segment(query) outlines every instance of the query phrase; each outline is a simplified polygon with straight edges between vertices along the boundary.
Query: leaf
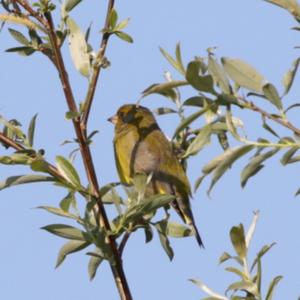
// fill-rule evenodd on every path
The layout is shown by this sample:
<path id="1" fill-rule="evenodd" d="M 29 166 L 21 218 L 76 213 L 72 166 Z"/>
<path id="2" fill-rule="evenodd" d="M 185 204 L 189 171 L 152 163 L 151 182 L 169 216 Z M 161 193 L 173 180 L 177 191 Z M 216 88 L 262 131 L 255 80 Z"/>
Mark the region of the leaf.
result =
<path id="1" fill-rule="evenodd" d="M 259 211 L 257 210 L 258 211 L 254 211 L 253 215 L 254 213 L 253 219 L 249 228 L 247 232 L 245 242 L 246 240 L 246 247 L 248 250 L 251 241 L 254 234 L 254 233 L 257 223 L 259 215 Z"/>
<path id="2" fill-rule="evenodd" d="M 265 1 L 273 4 L 285 9 L 291 13 L 299 23 L 300 19 L 299 21 L 300 12 L 300 8 L 296 0 L 265 0 Z"/>
<path id="3" fill-rule="evenodd" d="M 90 279 L 91 280 L 93 280 L 96 274 L 98 268 L 104 259 L 99 255 L 97 256 L 91 256 L 91 257 L 88 264 L 88 271 Z M 96 254 L 102 252 L 97 248 L 95 248 L 94 251 Z"/>
<path id="4" fill-rule="evenodd" d="M 76 201 L 75 197 L 74 192 L 70 192 L 60 201 L 59 205 L 62 210 L 67 213 L 69 212 L 71 205 L 74 207 L 76 207 Z"/>
<path id="5" fill-rule="evenodd" d="M 80 115 L 80 112 L 76 111 L 68 111 L 67 113 L 66 111 L 65 118 L 67 120 L 72 120 L 80 117 L 81 113 Z"/>
<path id="6" fill-rule="evenodd" d="M 0 114 L 0 123 L 1 123 L 9 129 L 14 134 L 21 140 L 23 141 L 26 137 L 24 133 L 22 131 L 19 126 L 21 124 L 18 122 L 14 122 L 5 120 Z"/>
<path id="7" fill-rule="evenodd" d="M 119 183 L 121 182 L 115 182 L 107 184 L 100 188 L 99 193 L 101 197 L 102 197 L 115 187 L 121 184 Z"/>
<path id="8" fill-rule="evenodd" d="M 76 170 L 70 161 L 61 156 L 57 156 L 56 159 L 56 161 L 57 167 L 62 176 L 70 183 L 77 188 L 81 188 L 81 185 L 79 176 Z"/>
<path id="9" fill-rule="evenodd" d="M 177 43 L 176 46 L 175 54 L 176 56 L 176 61 L 178 66 L 181 71 L 179 71 L 183 74 L 185 74 L 185 70 L 182 60 L 181 52 L 180 43 Z"/>
<path id="10" fill-rule="evenodd" d="M 219 264 L 220 264 L 230 259 L 233 259 L 234 260 L 242 266 L 243 265 L 243 261 L 237 256 L 231 256 L 229 253 L 225 252 L 224 252 L 219 259 Z"/>
<path id="11" fill-rule="evenodd" d="M 189 156 L 197 154 L 200 151 L 208 144 L 210 143 L 210 139 L 212 132 L 212 126 L 211 124 L 207 124 L 201 129 L 199 133 L 188 147 L 186 151 L 183 156 L 183 158 L 185 158 Z"/>
<path id="12" fill-rule="evenodd" d="M 177 111 L 171 108 L 165 107 L 160 107 L 158 108 L 153 110 L 154 113 L 158 115 L 163 115 L 173 113 L 177 113 Z"/>
<path id="13" fill-rule="evenodd" d="M 183 120 L 175 130 L 174 134 L 173 135 L 172 139 L 174 139 L 179 133 L 180 132 L 187 127 L 194 121 L 197 119 L 207 111 L 208 110 L 204 108 L 194 113 L 188 117 Z"/>
<path id="14" fill-rule="evenodd" d="M 189 98 L 188 99 L 184 101 L 182 105 L 185 106 L 190 106 L 203 107 L 206 100 L 206 102 L 208 102 L 212 101 L 211 99 L 204 97 L 197 96 Z"/>
<path id="15" fill-rule="evenodd" d="M 298 58 L 293 62 L 292 66 L 284 76 L 282 80 L 282 82 L 284 86 L 284 91 L 283 96 L 288 94 L 291 88 L 295 78 L 299 64 L 300 60 L 300 58 Z"/>
<path id="16" fill-rule="evenodd" d="M 65 260 L 66 256 L 72 253 L 74 253 L 82 250 L 90 245 L 90 242 L 82 241 L 72 240 L 68 242 L 60 249 L 60 250 L 58 254 L 56 265 L 56 268 L 58 268 L 62 263 Z"/>
<path id="17" fill-rule="evenodd" d="M 188 280 L 190 281 L 196 285 L 206 293 L 212 297 L 207 298 L 205 299 L 216 300 L 228 300 L 228 298 L 219 294 L 215 292 L 202 282 L 200 280 L 190 279 Z"/>
<path id="18" fill-rule="evenodd" d="M 110 14 L 109 21 L 109 27 L 112 29 L 114 29 L 117 23 L 118 18 L 118 14 L 116 10 L 114 9 L 113 8 Z"/>
<path id="19" fill-rule="evenodd" d="M 248 276 L 245 273 L 238 269 L 233 267 L 228 267 L 224 269 L 227 271 L 233 273 L 239 276 L 239 278 L 240 276 L 242 280 L 246 280 Z"/>
<path id="20" fill-rule="evenodd" d="M 159 48 L 161 53 L 174 68 L 183 75 L 185 75 L 185 71 L 184 67 L 182 70 L 182 64 L 180 51 L 180 47 L 179 44 L 177 44 L 176 49 L 176 59 L 175 59 L 166 51 L 162 48 L 161 47 Z M 178 60 L 179 58 L 179 62 Z"/>
<path id="21" fill-rule="evenodd" d="M 55 235 L 59 236 L 63 238 L 80 241 L 89 241 L 87 238 L 87 234 L 84 232 L 72 226 L 67 225 L 63 224 L 51 224 L 53 225 L 48 225 L 41 228 L 42 229 L 47 231 Z"/>
<path id="22" fill-rule="evenodd" d="M 46 176 L 40 175 L 21 175 L 17 176 L 13 176 L 9 177 L 5 180 L 6 181 L 0 182 L 0 190 L 2 190 L 9 187 L 23 184 L 39 182 L 49 182 L 54 181 L 54 178 Z"/>
<path id="23" fill-rule="evenodd" d="M 280 161 L 283 166 L 284 166 L 290 163 L 294 162 L 293 159 L 294 154 L 300 149 L 297 147 L 293 147 L 287 151 L 283 156 Z"/>
<path id="24" fill-rule="evenodd" d="M 82 0 L 65 0 L 64 5 L 63 5 L 66 12 L 69 12 L 73 10 Z"/>
<path id="25" fill-rule="evenodd" d="M 227 77 L 226 73 L 222 67 L 212 56 L 213 55 L 209 55 L 208 64 L 208 71 L 209 73 L 213 78 L 216 83 L 225 94 L 229 94 L 231 93 L 231 89 L 229 81 Z"/>
<path id="26" fill-rule="evenodd" d="M 271 282 L 266 296 L 266 300 L 271 300 L 273 297 L 274 289 L 279 282 L 283 277 L 284 276 L 278 276 L 274 278 Z"/>
<path id="27" fill-rule="evenodd" d="M 66 21 L 69 31 L 68 37 L 69 41 L 69 47 L 73 63 L 75 67 L 83 76 L 88 77 L 89 77 L 91 69 L 90 66 L 90 57 L 88 51 L 88 47 L 84 35 L 74 20 L 69 17 L 68 17 Z"/>
<path id="28" fill-rule="evenodd" d="M 28 142 L 30 147 L 32 147 L 34 142 L 34 137 L 35 129 L 37 114 L 35 114 L 31 120 L 29 125 L 28 132 Z"/>
<path id="29" fill-rule="evenodd" d="M 277 90 L 273 84 L 269 83 L 268 83 L 264 85 L 263 86 L 263 92 L 266 98 L 280 110 L 284 109 L 283 108 L 282 104 L 281 99 L 277 91 Z"/>
<path id="30" fill-rule="evenodd" d="M 143 96 L 144 97 L 145 97 L 151 94 L 156 93 L 170 98 L 174 100 L 177 96 L 174 90 L 172 89 L 189 84 L 185 81 L 169 81 L 171 82 L 167 82 L 159 84 L 154 84 L 150 86 L 142 92 Z"/>
<path id="31" fill-rule="evenodd" d="M 31 47 L 27 47 L 23 46 L 25 47 L 16 47 L 10 48 L 5 50 L 5 52 L 16 52 L 20 55 L 25 56 L 29 56 L 35 52 L 36 50 Z"/>
<path id="32" fill-rule="evenodd" d="M 237 290 L 246 291 L 251 294 L 257 297 L 259 296 L 259 291 L 258 293 L 257 287 L 253 282 L 249 281 L 241 280 L 243 281 L 236 282 L 232 284 L 227 288 L 226 293 L 231 290 Z"/>
<path id="33" fill-rule="evenodd" d="M 119 38 L 129 43 L 133 43 L 134 42 L 132 37 L 128 34 L 122 31 L 117 31 L 115 32 L 114 32 Z"/>
<path id="34" fill-rule="evenodd" d="M 276 243 L 273 243 L 269 245 L 264 245 L 260 251 L 258 253 L 251 266 L 250 271 L 252 272 L 254 268 L 258 262 L 275 244 L 276 246 Z"/>
<path id="35" fill-rule="evenodd" d="M 167 224 L 166 232 L 168 236 L 170 236 L 176 238 L 180 238 L 184 237 L 193 236 L 194 234 L 192 230 L 188 227 L 185 225 L 184 225 L 169 221 Z"/>
<path id="36" fill-rule="evenodd" d="M 20 32 L 11 28 L 8 28 L 9 33 L 11 34 L 14 39 L 23 45 L 28 46 L 30 45 L 30 41 Z"/>
<path id="37" fill-rule="evenodd" d="M 130 20 L 130 18 L 128 18 L 122 21 L 117 25 L 115 26 L 114 30 L 116 31 L 120 31 L 124 29 L 128 24 Z"/>
<path id="38" fill-rule="evenodd" d="M 47 210 L 45 211 L 49 211 L 48 212 L 62 217 L 72 218 L 71 219 L 79 220 L 79 217 L 76 215 L 70 213 L 62 209 L 54 207 L 46 206 L 40 206 L 36 208 Z"/>
<path id="39" fill-rule="evenodd" d="M 212 189 L 217 182 L 236 160 L 243 156 L 253 149 L 255 147 L 252 145 L 245 145 L 239 147 L 227 149 L 224 153 L 214 159 L 210 162 L 202 169 L 203 173 L 207 174 L 213 170 L 212 178 L 208 193 L 210 193 Z"/>
<path id="40" fill-rule="evenodd" d="M 171 248 L 169 240 L 167 237 L 167 225 L 168 221 L 167 220 L 163 220 L 154 224 L 154 225 L 156 228 L 159 236 L 160 242 L 162 246 L 171 261 L 173 259 L 174 255 L 173 249 Z"/>
<path id="41" fill-rule="evenodd" d="M 278 138 L 279 138 L 279 135 L 267 124 L 265 120 L 263 122 L 263 128 L 267 130 L 268 132 L 272 134 Z"/>
<path id="42" fill-rule="evenodd" d="M 279 148 L 275 148 L 262 154 L 260 154 L 251 159 L 250 163 L 247 164 L 242 171 L 241 176 L 241 186 L 244 187 L 247 183 L 250 177 L 251 177 L 257 174 L 264 166 L 262 163 L 263 162 L 274 155 L 275 154 L 279 151 Z"/>
<path id="43" fill-rule="evenodd" d="M 195 193 L 201 184 L 203 180 L 206 176 L 206 174 L 204 174 L 197 178 L 194 184 L 194 193 Z"/>
<path id="44" fill-rule="evenodd" d="M 198 59 L 189 63 L 187 68 L 186 75 L 186 80 L 196 89 L 203 92 L 208 92 L 212 94 L 215 94 L 213 82 L 213 79 L 211 75 L 201 76 L 199 75 L 200 71 L 201 63 Z"/>
<path id="45" fill-rule="evenodd" d="M 237 254 L 241 259 L 245 259 L 247 254 L 247 249 L 245 236 L 244 229 L 242 224 L 238 225 L 240 226 L 235 226 L 231 228 L 230 233 L 230 235 L 231 241 Z"/>
<path id="46" fill-rule="evenodd" d="M 223 57 L 221 60 L 222 63 L 226 72 L 231 79 L 240 86 L 256 92 L 261 93 L 264 80 L 263 76 L 259 73 L 251 66 L 245 62 L 239 59 L 235 59 L 227 58 Z"/>

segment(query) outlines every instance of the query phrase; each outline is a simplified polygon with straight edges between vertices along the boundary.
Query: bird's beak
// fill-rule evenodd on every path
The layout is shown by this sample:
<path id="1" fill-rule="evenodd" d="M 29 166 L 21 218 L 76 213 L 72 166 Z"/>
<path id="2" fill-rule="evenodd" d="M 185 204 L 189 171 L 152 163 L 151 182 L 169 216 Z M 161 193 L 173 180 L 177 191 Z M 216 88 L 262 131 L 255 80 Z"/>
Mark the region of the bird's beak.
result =
<path id="1" fill-rule="evenodd" d="M 117 115 L 115 115 L 107 119 L 108 121 L 115 125 L 116 125 L 116 124 L 118 120 L 118 119 Z"/>

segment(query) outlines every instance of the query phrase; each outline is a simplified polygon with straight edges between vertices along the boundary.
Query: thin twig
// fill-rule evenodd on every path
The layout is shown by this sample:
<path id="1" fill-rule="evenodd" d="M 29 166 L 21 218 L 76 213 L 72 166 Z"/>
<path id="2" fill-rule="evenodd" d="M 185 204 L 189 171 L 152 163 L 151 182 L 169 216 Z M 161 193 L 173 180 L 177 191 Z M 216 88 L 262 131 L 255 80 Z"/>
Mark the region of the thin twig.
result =
<path id="1" fill-rule="evenodd" d="M 86 173 L 94 195 L 97 200 L 97 215 L 100 225 L 108 232 L 111 230 L 109 221 L 106 214 L 99 192 L 99 186 L 92 157 L 86 136 L 80 126 L 80 122 L 78 118 L 72 119 L 72 120 L 80 148 L 81 153 Z M 73 112 L 78 112 L 77 106 L 73 94 L 60 49 L 57 42 L 57 37 L 55 33 L 55 29 L 52 18 L 51 13 L 47 12 L 45 16 L 48 22 L 49 30 L 49 35 L 54 53 L 56 64 L 59 74 L 65 96 L 69 110 Z M 120 296 L 122 300 L 131 300 L 132 298 L 131 294 L 123 268 L 122 261 L 114 237 L 108 234 L 108 239 L 114 258 L 114 264 L 110 264 L 114 277 L 115 281 L 119 291 Z"/>
<path id="2" fill-rule="evenodd" d="M 122 240 L 120 244 L 118 249 L 120 257 L 122 257 L 123 251 L 130 236 L 131 232 L 126 232 L 124 235 Z"/>
<path id="3" fill-rule="evenodd" d="M 28 13 L 42 24 L 46 29 L 47 30 L 49 30 L 49 27 L 47 22 L 39 12 L 35 11 L 27 1 L 28 0 L 14 0 L 12 1 L 17 3 L 25 9 Z"/>
<path id="4" fill-rule="evenodd" d="M 254 103 L 247 100 L 243 97 L 238 97 L 238 99 L 242 101 L 246 104 L 246 108 L 259 113 L 264 117 L 273 121 L 291 130 L 296 134 L 300 136 L 300 129 L 294 126 L 292 123 L 285 119 L 279 118 L 267 112 L 256 105 Z"/>
<path id="5" fill-rule="evenodd" d="M 99 51 L 96 57 L 96 61 L 99 63 L 94 68 L 94 69 L 90 82 L 88 90 L 84 104 L 83 113 L 81 121 L 81 125 L 82 129 L 86 130 L 87 125 L 90 112 L 95 93 L 96 88 L 98 80 L 101 70 L 103 66 L 101 63 L 105 55 L 105 53 L 110 35 L 106 30 L 109 26 L 109 22 L 110 16 L 114 6 L 114 0 L 109 0 L 106 17 L 104 28 L 104 32 L 102 38 Z"/>

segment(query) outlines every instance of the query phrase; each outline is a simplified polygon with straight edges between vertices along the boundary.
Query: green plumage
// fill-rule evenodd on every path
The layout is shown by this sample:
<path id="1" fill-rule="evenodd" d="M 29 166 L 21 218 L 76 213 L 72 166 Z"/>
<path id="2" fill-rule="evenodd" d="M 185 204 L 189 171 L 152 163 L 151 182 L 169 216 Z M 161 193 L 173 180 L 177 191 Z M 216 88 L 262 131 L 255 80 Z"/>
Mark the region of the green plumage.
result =
<path id="1" fill-rule="evenodd" d="M 111 119 L 115 125 L 114 151 L 117 169 L 121 181 L 126 184 L 131 184 L 135 173 L 153 174 L 146 192 L 148 195 L 153 194 L 171 194 L 176 195 L 176 200 L 172 205 L 184 221 L 193 228 L 199 245 L 203 247 L 203 244 L 195 224 L 190 205 L 189 198 L 191 193 L 188 179 L 180 163 L 174 154 L 170 143 L 160 129 L 153 115 L 147 108 L 129 104 L 121 107 L 115 116 Z"/>

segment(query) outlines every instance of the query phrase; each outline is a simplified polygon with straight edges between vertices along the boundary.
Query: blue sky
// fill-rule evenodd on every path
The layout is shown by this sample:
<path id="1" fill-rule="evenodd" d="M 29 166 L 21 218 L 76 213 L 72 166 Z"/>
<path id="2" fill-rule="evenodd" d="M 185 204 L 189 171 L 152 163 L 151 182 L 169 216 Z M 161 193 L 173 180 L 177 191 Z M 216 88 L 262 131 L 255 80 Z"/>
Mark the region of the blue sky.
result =
<path id="1" fill-rule="evenodd" d="M 297 24 L 285 11 L 259 0 L 161 1 L 156 0 L 148 1 L 116 1 L 116 8 L 121 19 L 130 17 L 131 21 L 126 31 L 134 38 L 134 44 L 128 44 L 114 37 L 110 41 L 106 54 L 112 66 L 102 72 L 90 121 L 90 130 L 99 130 L 92 147 L 100 185 L 117 180 L 112 148 L 113 128 L 106 120 L 120 105 L 137 101 L 141 92 L 152 83 L 164 81 L 163 72 L 168 70 L 178 77 L 159 52 L 159 45 L 173 53 L 177 41 L 181 42 L 183 58 L 186 63 L 198 55 L 205 55 L 208 47 L 218 46 L 216 53 L 220 56 L 240 58 L 255 66 L 265 77 L 279 87 L 282 77 L 299 53 L 293 47 L 297 45 L 299 33 L 289 29 Z M 277 289 L 274 299 L 295 299 L 300 295 L 299 284 L 299 255 L 300 241 L 298 237 L 300 200 L 293 196 L 299 185 L 297 173 L 297 164 L 283 168 L 279 163 L 280 155 L 268 161 L 263 171 L 250 181 L 243 191 L 239 185 L 239 175 L 242 167 L 247 163 L 245 159 L 235 165 L 216 186 L 210 200 L 206 194 L 209 181 L 205 181 L 194 197 L 192 204 L 196 221 L 205 243 L 206 249 L 201 251 L 192 238 L 171 241 L 176 255 L 171 264 L 161 248 L 157 237 L 149 244 L 145 244 L 143 232 L 134 234 L 124 251 L 124 266 L 134 299 L 199 299 L 205 296 L 202 291 L 189 282 L 188 278 L 200 278 L 212 288 L 221 294 L 235 278 L 216 263 L 224 250 L 232 252 L 228 233 L 231 227 L 241 222 L 249 227 L 254 209 L 260 209 L 260 217 L 250 253 L 254 255 L 263 245 L 273 242 L 277 244 L 263 261 L 263 285 L 267 287 L 271 278 L 277 275 L 285 276 Z M 0 200 L 2 239 L 0 250 L 0 298 L 10 300 L 19 299 L 45 299 L 85 300 L 100 299 L 113 300 L 118 298 L 109 267 L 103 263 L 94 282 L 89 282 L 87 271 L 88 258 L 83 252 L 69 257 L 59 269 L 54 269 L 57 252 L 65 241 L 38 229 L 44 225 L 62 222 L 58 218 L 33 208 L 42 205 L 57 205 L 65 195 L 63 190 L 47 184 L 38 184 L 34 186 L 23 186 L 1 191 Z M 39 113 L 36 134 L 36 147 L 46 149 L 46 158 L 52 162 L 57 154 L 67 156 L 73 146 L 59 146 L 63 141 L 74 137 L 70 121 L 63 119 L 67 109 L 56 70 L 40 54 L 26 58 L 4 52 L 5 49 L 16 45 L 4 28 L 0 35 L 0 80 L 1 84 L 0 113 L 9 119 L 15 118 L 25 125 L 35 113 Z M 87 28 L 93 20 L 92 45 L 97 47 L 107 1 L 91 1 L 85 0 L 72 14 L 82 28 Z M 192 158 L 188 172 L 192 183 L 200 174 L 202 166 L 220 152 L 215 143 L 196 157 Z M 85 94 L 87 81 L 75 71 L 66 46 L 64 53 L 77 102 L 82 101 Z M 252 113 L 242 114 L 250 137 L 267 136 L 259 127 L 259 117 Z M 178 121 L 175 117 L 163 116 L 157 119 L 164 131 L 170 135 Z M 27 173 L 27 168 L 0 166 L 0 178 Z M 169 105 L 168 100 L 158 96 L 151 96 L 142 102 L 151 108 Z M 294 92 L 284 105 L 297 102 L 299 78 L 296 78 Z M 77 168 L 82 171 L 81 161 L 77 158 Z M 0 155 L 6 153 L 4 149 L 0 149 Z M 282 135 L 290 133 L 281 130 Z"/>

